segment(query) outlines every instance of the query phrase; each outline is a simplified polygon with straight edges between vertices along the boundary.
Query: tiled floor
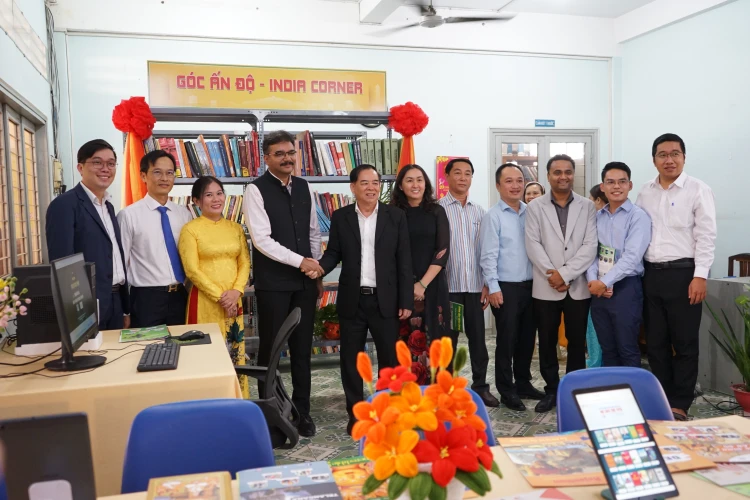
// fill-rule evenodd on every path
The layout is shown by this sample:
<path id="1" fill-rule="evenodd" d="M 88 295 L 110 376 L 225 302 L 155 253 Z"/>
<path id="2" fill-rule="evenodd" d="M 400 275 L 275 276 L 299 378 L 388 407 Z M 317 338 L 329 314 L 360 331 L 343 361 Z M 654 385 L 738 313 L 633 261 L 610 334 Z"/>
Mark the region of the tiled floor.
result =
<path id="1" fill-rule="evenodd" d="M 304 437 L 294 450 L 277 450 L 276 458 L 278 464 L 322 460 L 328 460 L 339 457 L 346 457 L 359 454 L 358 445 L 346 433 L 347 418 L 337 356 L 313 360 L 311 414 L 317 426 L 317 435 L 310 439 Z M 496 436 L 514 436 L 531 435 L 556 431 L 556 416 L 554 412 L 539 414 L 533 411 L 536 401 L 524 401 L 529 409 L 523 412 L 513 411 L 502 406 L 498 408 L 488 408 L 493 430 Z M 691 408 L 690 415 L 694 418 L 705 418 L 724 415 L 721 411 L 710 405 L 732 399 L 723 394 L 708 391 L 704 396 L 697 399 Z M 538 370 L 538 361 L 535 357 L 532 364 L 533 383 L 541 389 L 544 385 Z M 291 394 L 291 383 L 288 364 L 281 363 L 285 387 Z M 494 372 L 494 363 L 491 357 L 487 380 L 491 382 Z M 470 367 L 468 362 L 461 374 L 471 379 Z M 490 353 L 494 352 L 494 339 L 487 341 Z M 564 360 L 561 364 L 564 371 Z M 493 386 L 492 392 L 497 395 Z"/>

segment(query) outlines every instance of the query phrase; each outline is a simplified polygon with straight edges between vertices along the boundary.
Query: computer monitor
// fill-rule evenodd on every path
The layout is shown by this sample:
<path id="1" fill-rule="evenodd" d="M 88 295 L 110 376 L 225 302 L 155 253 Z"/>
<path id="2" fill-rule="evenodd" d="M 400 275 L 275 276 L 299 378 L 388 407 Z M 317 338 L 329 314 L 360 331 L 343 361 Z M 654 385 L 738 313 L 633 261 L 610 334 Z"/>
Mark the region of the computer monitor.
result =
<path id="1" fill-rule="evenodd" d="M 51 262 L 51 271 L 52 293 L 61 336 L 62 350 L 62 358 L 45 363 L 45 368 L 56 371 L 74 371 L 88 369 L 103 365 L 107 359 L 102 356 L 82 356 L 74 357 L 73 353 L 94 334 L 98 331 L 96 303 L 96 299 L 92 293 L 82 254 L 75 254 Z"/>
<path id="2" fill-rule="evenodd" d="M 12 273 L 17 279 L 16 290 L 27 289 L 25 297 L 31 299 L 26 316 L 17 316 L 17 345 L 20 347 L 37 344 L 51 344 L 60 342 L 60 328 L 53 298 L 51 279 L 51 266 L 48 264 L 15 266 Z M 85 264 L 92 287 L 92 296 L 96 297 L 95 286 L 95 264 L 91 262 Z"/>

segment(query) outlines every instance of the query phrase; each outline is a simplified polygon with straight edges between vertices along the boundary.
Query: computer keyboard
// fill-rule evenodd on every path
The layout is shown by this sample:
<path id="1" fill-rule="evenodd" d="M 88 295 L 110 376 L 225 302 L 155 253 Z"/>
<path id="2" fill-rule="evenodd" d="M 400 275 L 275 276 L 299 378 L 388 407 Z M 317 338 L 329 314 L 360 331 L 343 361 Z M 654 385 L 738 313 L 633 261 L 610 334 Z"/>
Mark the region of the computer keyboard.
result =
<path id="1" fill-rule="evenodd" d="M 146 371 L 171 370 L 177 368 L 180 346 L 175 343 L 158 343 L 146 346 L 137 367 L 137 371 L 141 372 Z"/>

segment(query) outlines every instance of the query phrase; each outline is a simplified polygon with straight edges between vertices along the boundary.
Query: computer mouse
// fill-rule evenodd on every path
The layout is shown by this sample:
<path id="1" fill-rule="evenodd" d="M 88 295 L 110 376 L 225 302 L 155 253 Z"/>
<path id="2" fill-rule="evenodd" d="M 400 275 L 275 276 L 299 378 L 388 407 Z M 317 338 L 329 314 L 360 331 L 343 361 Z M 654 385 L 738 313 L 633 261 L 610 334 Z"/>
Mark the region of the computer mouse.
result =
<path id="1" fill-rule="evenodd" d="M 205 333 L 197 330 L 192 330 L 187 332 L 186 332 L 181 335 L 177 337 L 178 340 L 183 341 L 197 340 L 205 338 Z"/>

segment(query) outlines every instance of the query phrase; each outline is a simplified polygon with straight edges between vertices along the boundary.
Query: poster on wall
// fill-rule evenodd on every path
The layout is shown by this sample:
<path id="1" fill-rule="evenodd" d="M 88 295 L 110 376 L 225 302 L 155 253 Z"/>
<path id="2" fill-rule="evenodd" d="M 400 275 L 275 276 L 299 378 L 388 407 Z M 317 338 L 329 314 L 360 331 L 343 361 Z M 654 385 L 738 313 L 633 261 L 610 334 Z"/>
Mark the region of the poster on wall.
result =
<path id="1" fill-rule="evenodd" d="M 383 112 L 388 111 L 386 97 L 386 72 L 380 71 L 337 70 L 179 63 L 148 61 L 149 105 L 159 107 L 183 107 L 304 111 Z"/>
<path id="2" fill-rule="evenodd" d="M 445 168 L 449 161 L 453 159 L 469 159 L 468 157 L 460 156 L 438 156 L 436 159 L 436 177 L 435 175 L 436 182 L 435 195 L 438 200 L 445 196 L 449 191 L 448 185 L 445 172 Z"/>

